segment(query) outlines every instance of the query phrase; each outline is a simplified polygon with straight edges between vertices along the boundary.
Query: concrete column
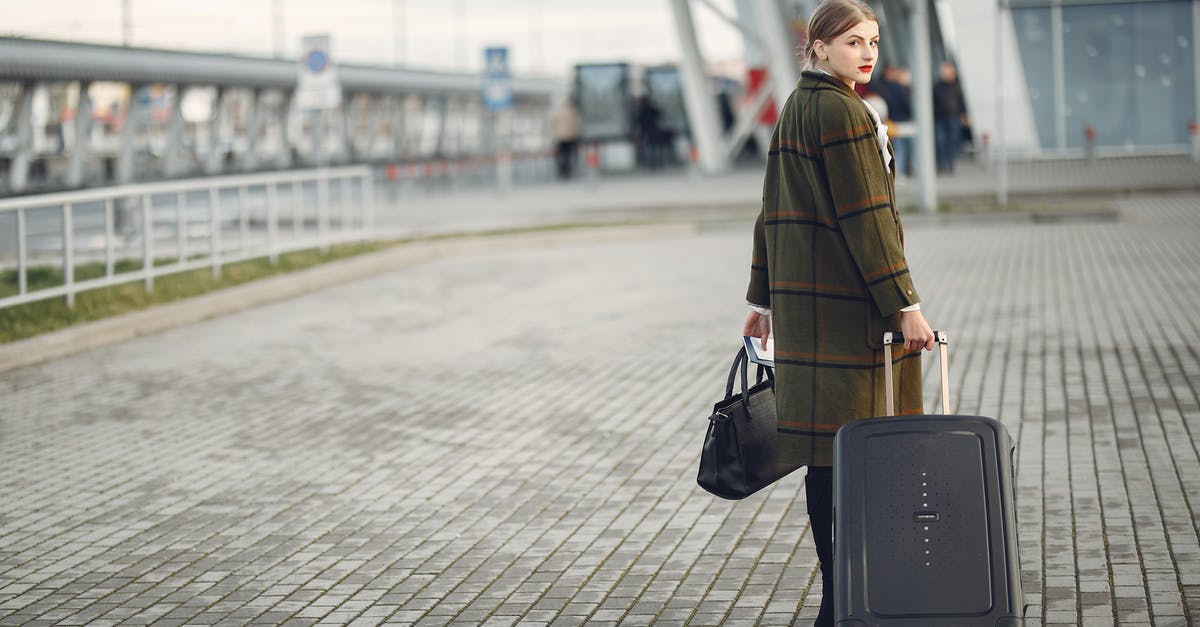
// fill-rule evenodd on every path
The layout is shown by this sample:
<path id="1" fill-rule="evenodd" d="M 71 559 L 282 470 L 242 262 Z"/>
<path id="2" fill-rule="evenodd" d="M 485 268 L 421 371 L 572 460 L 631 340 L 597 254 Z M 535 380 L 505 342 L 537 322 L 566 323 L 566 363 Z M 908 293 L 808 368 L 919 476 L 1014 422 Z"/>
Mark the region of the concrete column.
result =
<path id="1" fill-rule="evenodd" d="M 80 81 L 78 99 L 76 106 L 73 125 L 74 137 L 66 178 L 67 187 L 79 187 L 83 184 L 84 174 L 84 167 L 90 156 L 90 145 L 92 126 L 92 109 L 88 91 L 90 87 L 90 81 Z"/>
<path id="2" fill-rule="evenodd" d="M 260 139 L 263 116 L 259 115 L 262 104 L 262 89 L 254 88 L 248 93 L 249 105 L 246 123 L 246 151 L 241 161 L 240 166 L 243 171 L 251 171 L 257 169 L 259 163 Z"/>
<path id="3" fill-rule="evenodd" d="M 390 152 L 393 159 L 400 159 L 405 156 L 407 119 L 405 114 L 406 100 L 405 96 L 398 96 L 392 101 L 391 114 L 391 145 Z"/>
<path id="4" fill-rule="evenodd" d="M 218 86 L 215 91 L 210 110 L 208 145 L 209 149 L 204 166 L 205 174 L 214 175 L 221 172 L 224 155 L 221 149 L 222 126 L 224 118 L 224 111 L 227 91 L 225 87 Z"/>
<path id="5" fill-rule="evenodd" d="M 358 150 L 355 139 L 359 113 L 356 103 L 359 99 L 355 94 L 345 94 L 341 105 L 342 109 L 340 118 L 341 126 L 338 136 L 340 145 L 337 150 L 339 161 L 345 163 L 356 161 L 358 157 Z"/>
<path id="6" fill-rule="evenodd" d="M 138 93 L 146 86 L 141 84 L 130 84 L 129 93 L 125 108 L 124 118 L 117 157 L 116 184 L 127 184 L 133 181 L 134 157 L 134 137 L 141 127 L 143 114 L 143 107 L 138 101 Z"/>
<path id="7" fill-rule="evenodd" d="M 9 191 L 14 192 L 21 192 L 27 188 L 33 155 L 33 101 L 38 84 L 31 82 L 26 82 L 21 84 L 21 89 L 13 116 L 12 125 L 13 135 L 16 141 L 15 149 L 12 155 L 9 171 Z"/>
<path id="8" fill-rule="evenodd" d="M 280 150 L 276 159 L 277 168 L 284 169 L 290 168 L 293 162 L 292 157 L 293 150 L 289 130 L 289 124 L 294 94 L 294 90 L 283 92 L 279 104 L 279 109 L 274 117 L 274 122 L 277 126 L 279 134 Z"/>
<path id="9" fill-rule="evenodd" d="M 447 122 L 449 115 L 449 98 L 446 96 L 440 96 L 430 100 L 436 108 L 438 118 L 437 129 L 437 133 L 434 156 L 440 158 L 445 157 L 447 140 Z"/>
<path id="10" fill-rule="evenodd" d="M 693 137 L 699 156 L 699 166 L 705 173 L 714 174 L 728 170 L 730 163 L 721 133 L 721 125 L 710 80 L 706 73 L 698 43 L 689 0 L 670 0 L 677 35 L 681 50 L 681 74 L 686 109 Z"/>
<path id="11" fill-rule="evenodd" d="M 386 140 L 382 135 L 384 110 L 391 100 L 385 96 L 370 96 L 368 100 L 368 127 L 365 145 L 364 154 L 360 156 L 360 160 L 371 160 L 375 158 L 380 144 Z"/>
<path id="12" fill-rule="evenodd" d="M 169 115 L 163 164 L 162 169 L 165 176 L 171 177 L 180 175 L 186 168 L 183 159 L 183 129 L 184 123 L 182 115 L 182 101 L 186 88 L 182 85 L 176 85 Z"/>
<path id="13" fill-rule="evenodd" d="M 924 211 L 932 212 L 937 210 L 937 200 L 933 110 L 932 103 L 932 65 L 929 20 L 929 0 L 914 0 L 912 13 L 910 17 L 912 38 L 914 47 L 912 99 L 917 127 L 915 165 L 914 173 L 918 183 L 918 207 Z"/>

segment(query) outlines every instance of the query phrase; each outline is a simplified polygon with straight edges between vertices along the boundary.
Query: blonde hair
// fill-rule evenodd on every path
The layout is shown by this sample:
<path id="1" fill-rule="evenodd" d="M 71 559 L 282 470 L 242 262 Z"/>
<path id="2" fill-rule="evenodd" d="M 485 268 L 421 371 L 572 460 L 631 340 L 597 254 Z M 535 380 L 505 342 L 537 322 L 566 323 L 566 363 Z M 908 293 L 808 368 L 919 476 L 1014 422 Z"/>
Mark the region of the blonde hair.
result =
<path id="1" fill-rule="evenodd" d="M 871 21 L 878 22 L 878 18 L 870 7 L 860 0 L 824 0 L 811 16 L 807 30 L 807 41 L 804 47 L 804 70 L 816 69 L 818 60 L 814 47 L 815 42 L 819 40 L 828 45 L 834 39 L 850 30 L 863 21 Z"/>

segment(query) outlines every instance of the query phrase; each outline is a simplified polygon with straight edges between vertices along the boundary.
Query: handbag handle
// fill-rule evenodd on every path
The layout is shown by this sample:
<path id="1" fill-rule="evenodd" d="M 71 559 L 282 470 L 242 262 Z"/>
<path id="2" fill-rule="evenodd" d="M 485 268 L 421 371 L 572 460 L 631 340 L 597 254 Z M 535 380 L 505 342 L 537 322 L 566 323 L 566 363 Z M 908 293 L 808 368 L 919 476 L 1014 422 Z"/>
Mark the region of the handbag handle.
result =
<path id="1" fill-rule="evenodd" d="M 883 336 L 883 343 L 885 355 L 885 395 L 887 415 L 891 416 L 895 415 L 895 407 L 893 385 L 893 374 L 892 343 L 898 343 L 903 344 L 904 340 L 903 334 L 898 332 L 885 332 Z M 941 381 L 942 413 L 949 414 L 950 401 L 949 390 L 948 363 L 948 335 L 943 331 L 934 331 L 934 341 L 939 345 L 939 360 Z"/>
<path id="2" fill-rule="evenodd" d="M 749 399 L 748 370 L 747 366 L 749 361 L 744 345 L 736 356 L 728 376 L 725 398 L 733 397 L 735 379 L 740 372 L 742 402 L 748 405 Z M 771 369 L 759 364 L 756 379 L 756 385 L 762 382 L 765 376 L 774 385 L 774 376 Z"/>

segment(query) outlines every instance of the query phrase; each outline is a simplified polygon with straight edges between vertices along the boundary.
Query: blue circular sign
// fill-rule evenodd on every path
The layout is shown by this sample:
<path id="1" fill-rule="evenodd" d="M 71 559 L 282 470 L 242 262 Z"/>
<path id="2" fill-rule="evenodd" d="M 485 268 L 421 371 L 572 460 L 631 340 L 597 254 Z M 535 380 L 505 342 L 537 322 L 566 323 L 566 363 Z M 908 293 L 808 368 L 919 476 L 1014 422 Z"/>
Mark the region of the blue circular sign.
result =
<path id="1" fill-rule="evenodd" d="M 322 50 L 314 50 L 309 52 L 306 60 L 306 64 L 309 70 L 315 73 L 321 72 L 327 67 L 328 61 L 327 55 Z"/>

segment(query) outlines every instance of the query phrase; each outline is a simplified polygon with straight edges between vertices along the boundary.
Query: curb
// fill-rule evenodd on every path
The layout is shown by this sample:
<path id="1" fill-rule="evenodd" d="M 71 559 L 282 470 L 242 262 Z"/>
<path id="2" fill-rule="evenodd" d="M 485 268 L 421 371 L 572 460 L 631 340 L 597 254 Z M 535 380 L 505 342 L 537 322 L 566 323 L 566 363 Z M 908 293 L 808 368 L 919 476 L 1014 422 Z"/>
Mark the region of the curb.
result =
<path id="1" fill-rule="evenodd" d="M 338 285 L 452 256 L 513 252 L 537 248 L 591 245 L 628 240 L 695 236 L 700 230 L 698 222 L 661 224 L 592 226 L 558 230 L 492 235 L 466 235 L 403 244 L 384 250 L 267 278 L 169 303 L 74 326 L 5 344 L 0 345 L 0 373 L 132 339 L 305 294 Z"/>

